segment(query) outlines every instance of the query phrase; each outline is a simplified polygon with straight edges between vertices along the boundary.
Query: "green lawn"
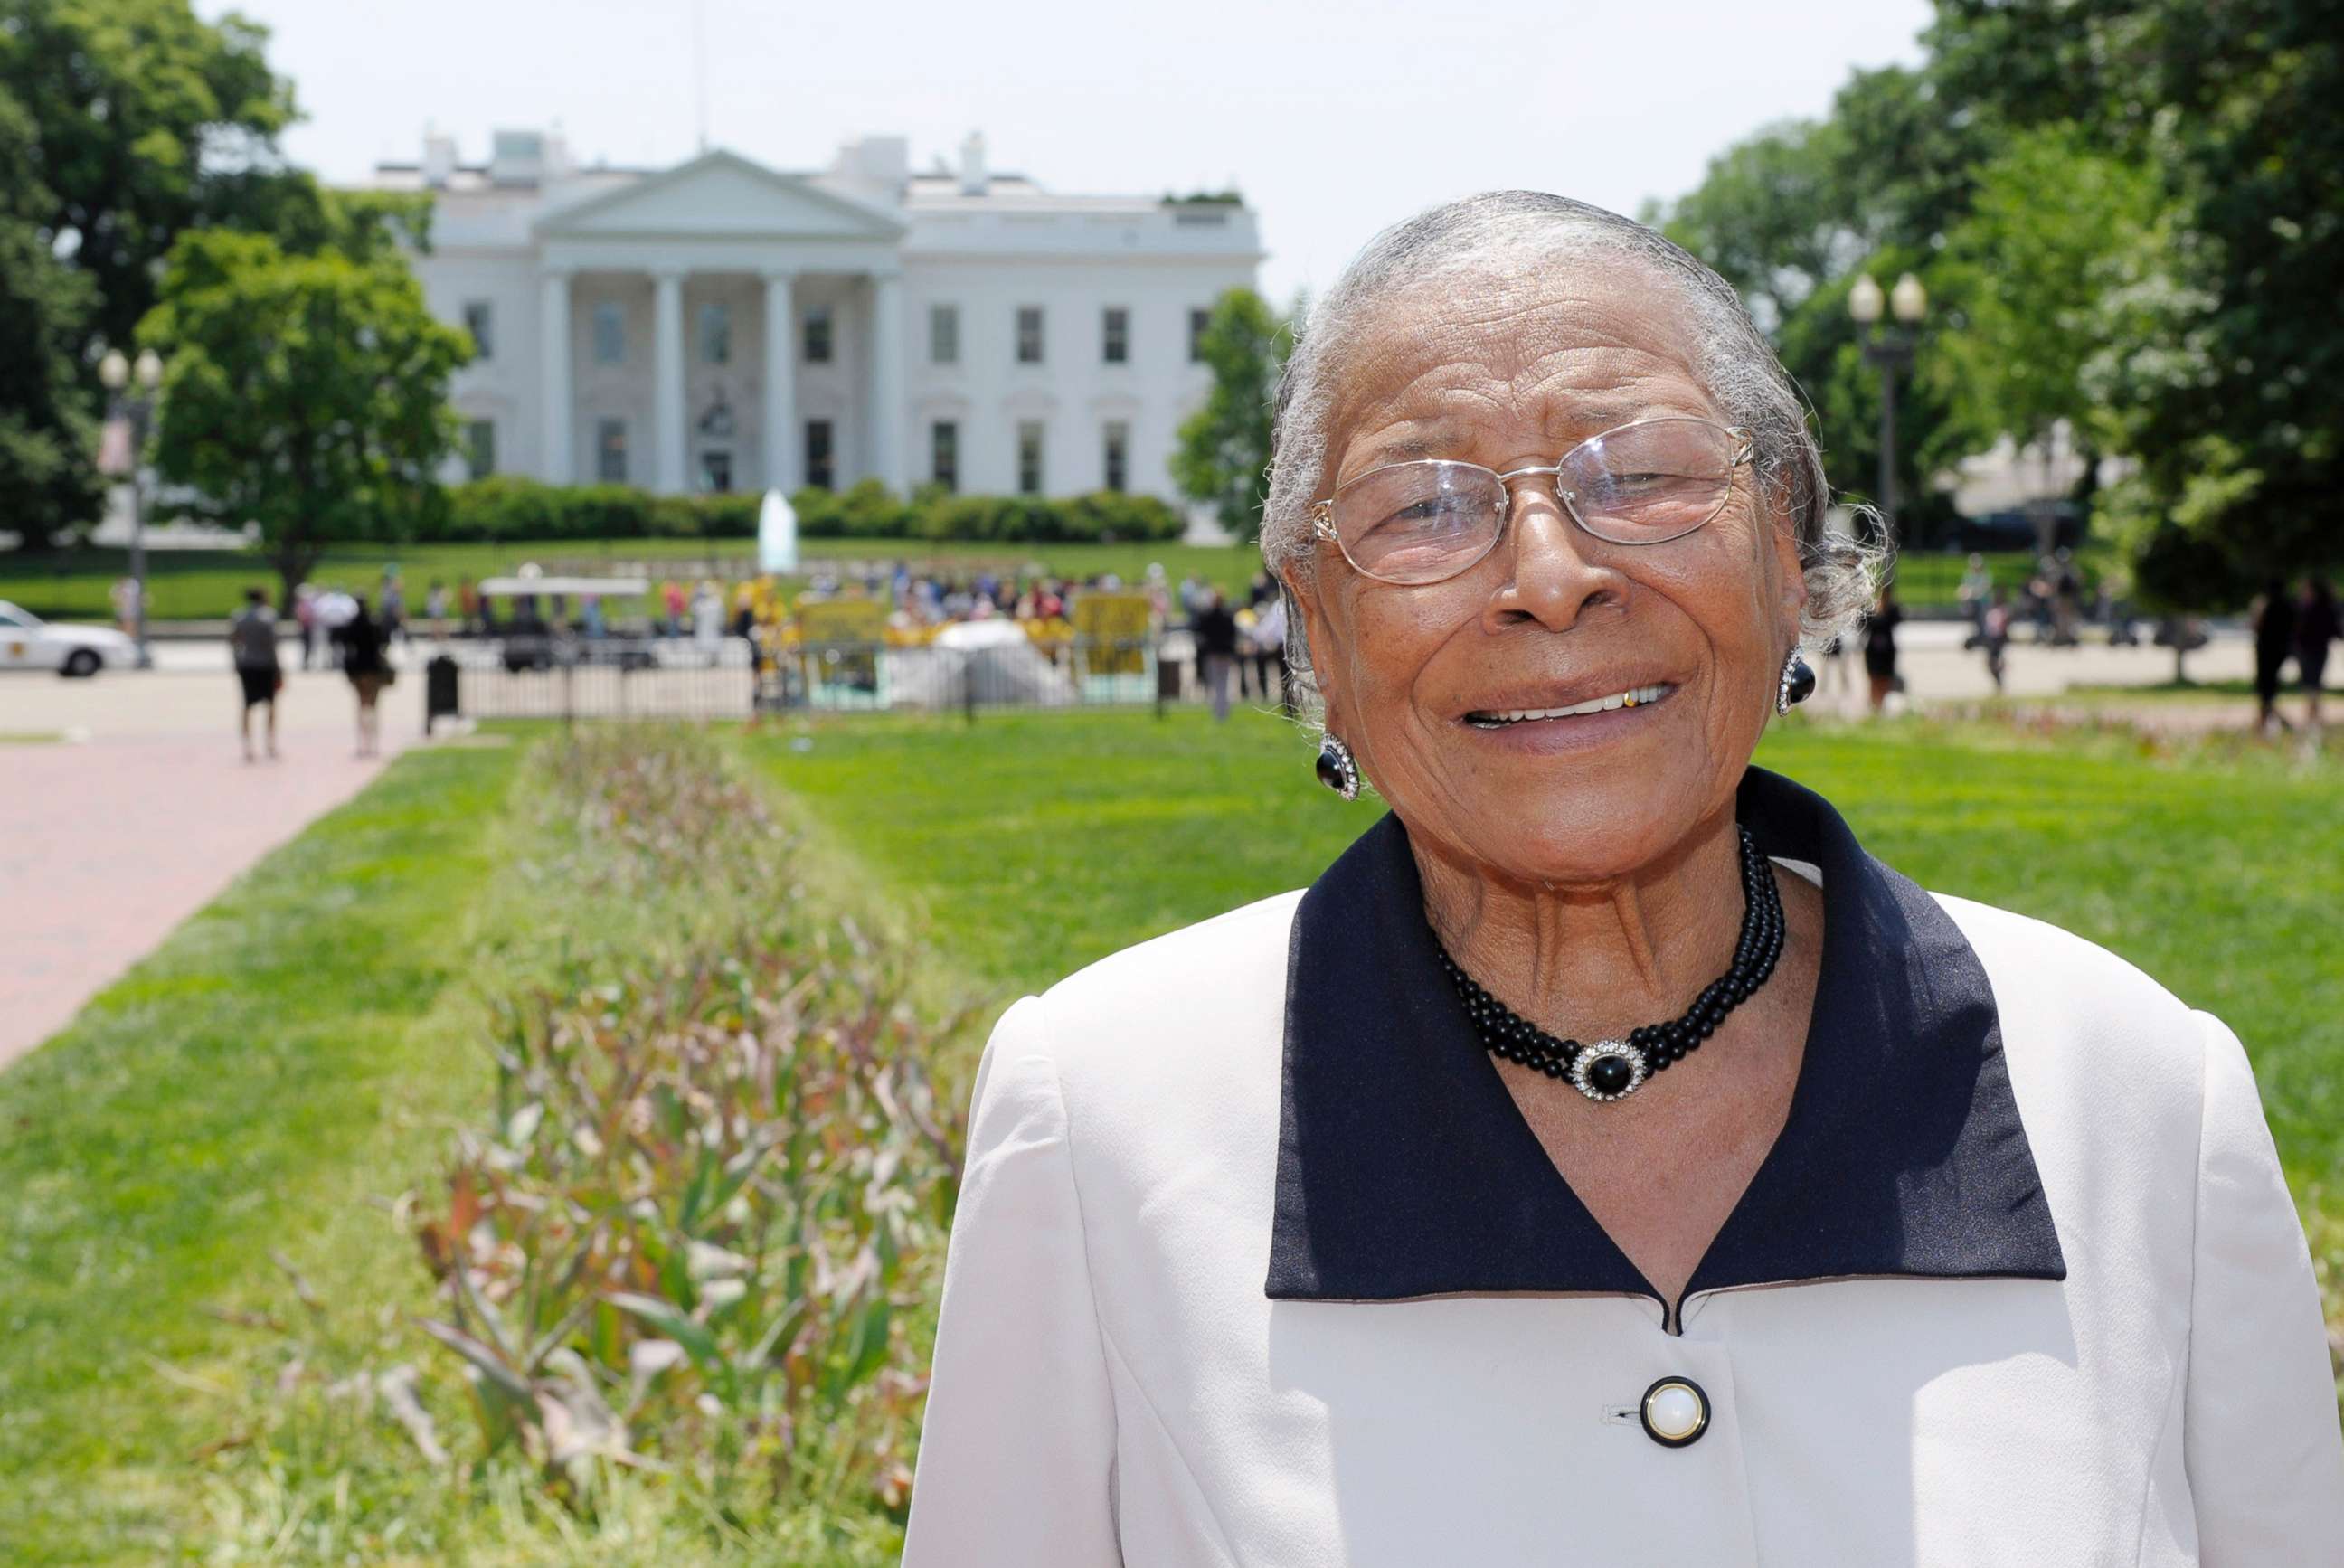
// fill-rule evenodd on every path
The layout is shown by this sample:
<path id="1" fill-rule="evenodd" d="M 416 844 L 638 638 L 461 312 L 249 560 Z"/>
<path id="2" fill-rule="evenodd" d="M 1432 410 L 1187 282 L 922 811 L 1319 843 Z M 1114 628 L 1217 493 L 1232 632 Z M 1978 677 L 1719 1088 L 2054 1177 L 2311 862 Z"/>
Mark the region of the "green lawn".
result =
<path id="1" fill-rule="evenodd" d="M 2235 1027 L 2253 1055 L 2274 1126 L 2299 1191 L 2344 1191 L 2344 964 L 2336 962 L 2336 911 L 2344 905 L 2344 783 L 2270 765 L 2147 764 L 2116 738 L 2040 744 L 1985 726 L 1955 729 L 1915 723 L 1873 727 L 1783 726 L 1766 742 L 1758 760 L 1818 789 L 1837 804 L 1872 851 L 1930 887 L 2036 915 L 2108 946 Z M 773 774 L 903 899 L 924 906 L 934 940 L 1008 998 L 1140 938 L 1310 880 L 1377 813 L 1367 801 L 1346 808 L 1311 779 L 1311 749 L 1291 727 L 1247 713 L 1217 731 L 1204 713 L 1183 709 L 1162 720 L 1139 713 L 826 721 L 806 730 L 807 750 L 771 737 L 753 744 Z"/>
<path id="2" fill-rule="evenodd" d="M 388 1306 L 421 1304 L 421 1272 L 368 1200 L 396 1191 L 438 1160 L 454 1118 L 471 1117 L 490 1081 L 470 997 L 457 982 L 475 961 L 463 917 L 493 876 L 490 833 L 513 770 L 513 752 L 469 748 L 409 755 L 371 788 L 268 858 L 84 1010 L 67 1030 L 0 1077 L 0 1270 L 5 1270 L 7 1331 L 0 1344 L 0 1563 L 158 1562 L 177 1553 L 202 1473 L 195 1451 L 226 1438 L 252 1333 L 205 1310 L 250 1301 L 274 1286 L 268 1250 L 293 1253 L 327 1290 L 371 1291 Z"/>
<path id="3" fill-rule="evenodd" d="M 266 1259 L 277 1249 L 297 1259 L 338 1320 L 357 1315 L 381 1359 L 431 1360 L 400 1315 L 427 1302 L 428 1281 L 382 1201 L 439 1169 L 453 1132 L 487 1114 L 484 1007 L 570 940 L 648 951 L 670 921 L 615 885 L 575 897 L 530 892 L 541 874 L 598 887 L 592 866 L 564 866 L 521 819 L 521 748 L 410 753 L 369 790 L 267 860 L 0 1083 L 0 1253 L 8 1279 L 0 1399 L 0 1563 L 382 1560 L 400 1529 L 411 1561 L 672 1563 L 722 1524 L 662 1517 L 660 1490 L 640 1487 L 592 1531 L 572 1536 L 548 1509 L 421 1468 L 379 1429 L 301 1450 L 303 1427 L 250 1424 L 289 1336 L 233 1326 L 207 1309 L 266 1310 L 305 1322 Z M 1768 740 L 1760 760 L 1824 791 L 1876 853 L 1928 885 L 2038 915 L 2112 947 L 2236 1027 L 2254 1057 L 2266 1104 L 2334 1290 L 2344 1264 L 2344 966 L 2332 962 L 2336 909 L 2344 904 L 2344 784 L 2273 757 L 2148 762 L 2117 734 L 2037 740 L 1985 724 L 1822 727 L 1793 722 Z M 945 988 L 988 987 L 995 1006 L 1136 940 L 1308 881 L 1378 814 L 1369 801 L 1345 806 L 1316 785 L 1301 733 L 1256 713 L 1217 728 L 1199 711 L 814 721 L 738 742 L 823 840 L 803 889 L 821 907 L 902 909 L 934 951 L 930 977 Z"/>

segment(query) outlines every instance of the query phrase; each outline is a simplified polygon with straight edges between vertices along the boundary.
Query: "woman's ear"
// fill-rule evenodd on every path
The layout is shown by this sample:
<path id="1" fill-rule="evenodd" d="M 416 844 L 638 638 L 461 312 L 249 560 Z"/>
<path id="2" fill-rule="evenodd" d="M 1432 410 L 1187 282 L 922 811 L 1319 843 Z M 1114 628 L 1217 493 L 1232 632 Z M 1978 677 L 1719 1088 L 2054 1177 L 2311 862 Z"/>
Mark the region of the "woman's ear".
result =
<path id="1" fill-rule="evenodd" d="M 1331 647 L 1315 578 L 1302 564 L 1289 561 L 1277 569 L 1279 579 L 1284 585 L 1309 651 L 1312 681 L 1323 703 L 1331 713 L 1336 696 L 1328 677 L 1329 665 L 1322 653 Z"/>
<path id="2" fill-rule="evenodd" d="M 1795 524 L 1785 521 L 1773 530 L 1773 538 L 1780 581 L 1778 610 L 1793 645 L 1797 642 L 1809 593 Z"/>

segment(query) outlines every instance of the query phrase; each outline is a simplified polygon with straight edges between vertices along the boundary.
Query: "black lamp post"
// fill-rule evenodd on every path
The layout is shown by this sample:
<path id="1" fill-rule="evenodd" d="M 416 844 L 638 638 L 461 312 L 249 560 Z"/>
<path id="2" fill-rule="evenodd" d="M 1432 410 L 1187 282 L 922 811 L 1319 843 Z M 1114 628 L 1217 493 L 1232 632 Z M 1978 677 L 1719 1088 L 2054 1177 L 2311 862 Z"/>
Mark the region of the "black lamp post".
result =
<path id="1" fill-rule="evenodd" d="M 1911 364 L 1914 357 L 1913 331 L 1926 313 L 1926 289 L 1915 274 L 1906 271 L 1886 294 L 1868 274 L 1860 276 L 1849 295 L 1849 314 L 1864 331 L 1863 351 L 1866 360 L 1878 368 L 1882 388 L 1879 505 L 1885 536 L 1893 545 L 1897 541 L 1895 389 L 1897 373 Z M 1884 313 L 1893 315 L 1896 326 L 1882 327 Z"/>
<path id="2" fill-rule="evenodd" d="M 109 418 L 126 420 L 129 430 L 126 477 L 130 491 L 132 531 L 131 561 L 135 596 L 132 633 L 137 648 L 136 662 L 139 668 L 152 668 L 152 657 L 147 640 L 147 591 L 144 526 L 142 459 L 155 398 L 163 378 L 163 363 L 151 348 L 139 353 L 135 366 L 117 349 L 109 349 L 100 361 L 100 379 L 110 393 Z"/>

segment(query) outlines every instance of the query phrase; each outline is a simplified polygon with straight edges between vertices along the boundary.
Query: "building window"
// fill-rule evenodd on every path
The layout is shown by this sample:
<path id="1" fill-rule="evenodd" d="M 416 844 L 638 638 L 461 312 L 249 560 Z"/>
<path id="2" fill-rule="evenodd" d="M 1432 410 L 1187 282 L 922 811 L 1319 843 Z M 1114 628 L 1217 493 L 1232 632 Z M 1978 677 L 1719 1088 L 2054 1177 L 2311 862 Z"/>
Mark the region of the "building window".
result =
<path id="1" fill-rule="evenodd" d="M 803 359 L 808 364 L 826 364 L 832 362 L 834 349 L 834 319 L 831 308 L 827 305 L 812 307 L 805 311 L 803 320 Z"/>
<path id="2" fill-rule="evenodd" d="M 707 450 L 701 453 L 702 489 L 704 493 L 723 494 L 732 490 L 732 454 L 726 450 Z"/>
<path id="3" fill-rule="evenodd" d="M 496 471 L 496 429 L 493 420 L 475 420 L 468 422 L 466 429 L 466 454 L 470 478 L 476 480 L 487 478 Z"/>
<path id="4" fill-rule="evenodd" d="M 1105 309 L 1103 319 L 1103 358 L 1105 364 L 1127 364 L 1129 356 L 1129 310 L 1125 308 L 1111 307 Z"/>
<path id="5" fill-rule="evenodd" d="M 491 359 L 494 353 L 493 309 L 490 301 L 474 300 L 466 302 L 463 308 L 464 324 L 474 343 L 476 358 L 481 360 Z"/>
<path id="6" fill-rule="evenodd" d="M 698 311 L 700 355 L 702 364 L 722 365 L 730 363 L 732 338 L 729 307 L 721 303 L 703 303 Z"/>
<path id="7" fill-rule="evenodd" d="M 605 419 L 598 421 L 596 447 L 596 471 L 599 481 L 609 483 L 625 483 L 628 479 L 626 425 L 622 420 Z"/>
<path id="8" fill-rule="evenodd" d="M 1040 495 L 1044 490 L 1044 424 L 1039 421 L 1021 421 L 1017 428 L 1017 456 L 1018 490 L 1021 494 Z"/>
<path id="9" fill-rule="evenodd" d="M 1044 361 L 1044 311 L 1039 306 L 1026 306 L 1017 308 L 1015 335 L 1015 359 L 1018 363 L 1038 364 Z"/>
<path id="10" fill-rule="evenodd" d="M 957 442 L 958 430 L 956 421 L 940 420 L 932 423 L 931 431 L 932 463 L 932 481 L 949 491 L 957 491 Z"/>
<path id="11" fill-rule="evenodd" d="M 959 361 L 959 318 L 956 305 L 937 304 L 931 307 L 929 316 L 929 357 L 932 363 L 940 365 L 955 364 Z"/>
<path id="12" fill-rule="evenodd" d="M 624 319 L 622 307 L 616 301 L 601 301 L 594 306 L 592 313 L 592 339 L 594 362 L 604 365 L 619 365 L 624 362 Z"/>
<path id="13" fill-rule="evenodd" d="M 1192 309 L 1189 313 L 1188 359 L 1191 363 L 1201 363 L 1204 359 L 1203 344 L 1211 321 L 1212 312 L 1209 309 Z"/>
<path id="14" fill-rule="evenodd" d="M 1129 426 L 1126 421 L 1109 421 L 1104 426 L 1103 489 L 1111 491 L 1122 491 L 1127 487 Z"/>
<path id="15" fill-rule="evenodd" d="M 809 420 L 804 425 L 804 473 L 806 484 L 820 489 L 833 489 L 834 481 L 833 421 L 827 420 Z"/>

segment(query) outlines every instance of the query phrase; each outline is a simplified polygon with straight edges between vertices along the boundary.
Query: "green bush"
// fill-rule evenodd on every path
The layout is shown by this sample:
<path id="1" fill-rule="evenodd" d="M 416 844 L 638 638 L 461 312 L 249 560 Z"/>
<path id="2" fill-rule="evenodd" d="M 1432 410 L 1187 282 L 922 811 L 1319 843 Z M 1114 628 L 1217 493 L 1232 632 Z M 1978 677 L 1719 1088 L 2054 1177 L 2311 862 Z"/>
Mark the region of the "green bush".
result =
<path id="1" fill-rule="evenodd" d="M 792 497 L 802 538 L 1035 543 L 1169 541 L 1181 537 L 1186 521 L 1177 509 L 1152 496 L 1101 491 L 1072 498 L 954 495 L 927 485 L 908 501 L 874 479 L 862 480 L 844 491 L 803 488 Z M 449 487 L 446 506 L 419 525 L 417 542 L 498 542 L 509 541 L 617 541 L 651 538 L 747 539 L 755 535 L 763 497 L 753 493 L 662 497 L 625 485 L 557 486 L 519 476 L 500 475 Z"/>

